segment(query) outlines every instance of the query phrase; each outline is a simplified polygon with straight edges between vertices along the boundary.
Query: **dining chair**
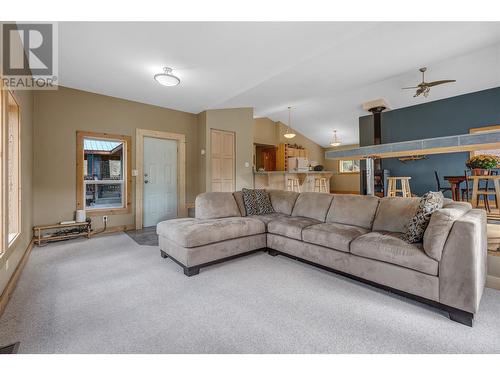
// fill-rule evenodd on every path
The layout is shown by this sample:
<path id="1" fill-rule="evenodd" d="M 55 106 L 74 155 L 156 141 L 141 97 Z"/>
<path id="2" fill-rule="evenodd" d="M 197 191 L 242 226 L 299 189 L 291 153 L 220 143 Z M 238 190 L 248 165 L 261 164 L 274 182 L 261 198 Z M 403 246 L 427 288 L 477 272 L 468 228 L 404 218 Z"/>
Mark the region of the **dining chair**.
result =
<path id="1" fill-rule="evenodd" d="M 451 187 L 442 187 L 440 181 L 439 176 L 437 171 L 434 171 L 435 177 L 437 184 L 437 191 L 439 191 L 443 193 L 447 191 L 450 191 L 451 193 Z"/>

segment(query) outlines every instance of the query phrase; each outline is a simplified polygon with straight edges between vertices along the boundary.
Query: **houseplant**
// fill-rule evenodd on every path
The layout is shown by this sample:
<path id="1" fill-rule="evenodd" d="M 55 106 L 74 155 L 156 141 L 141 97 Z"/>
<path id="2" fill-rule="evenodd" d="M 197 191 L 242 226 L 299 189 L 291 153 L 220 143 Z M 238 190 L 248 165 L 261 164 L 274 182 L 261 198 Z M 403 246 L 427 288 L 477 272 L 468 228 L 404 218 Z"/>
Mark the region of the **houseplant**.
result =
<path id="1" fill-rule="evenodd" d="M 500 164 L 499 158 L 493 155 L 489 155 L 483 154 L 485 155 L 478 155 L 471 158 L 466 162 L 466 166 L 471 170 L 473 175 L 488 175 L 490 169 L 496 168 Z"/>

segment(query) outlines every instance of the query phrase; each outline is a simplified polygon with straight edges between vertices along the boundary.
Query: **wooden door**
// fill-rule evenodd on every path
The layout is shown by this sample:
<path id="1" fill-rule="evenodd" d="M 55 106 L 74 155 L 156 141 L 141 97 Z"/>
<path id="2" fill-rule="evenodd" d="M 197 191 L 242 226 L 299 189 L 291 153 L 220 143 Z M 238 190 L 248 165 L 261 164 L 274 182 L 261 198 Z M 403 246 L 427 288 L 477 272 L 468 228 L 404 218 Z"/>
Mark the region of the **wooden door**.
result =
<path id="1" fill-rule="evenodd" d="M 274 148 L 269 148 L 262 150 L 261 156 L 262 158 L 264 169 L 267 171 L 272 171 L 276 170 L 276 149 Z"/>
<path id="2" fill-rule="evenodd" d="M 231 192 L 235 190 L 235 134 L 232 132 L 223 131 L 211 129 L 211 191 L 218 192 Z"/>

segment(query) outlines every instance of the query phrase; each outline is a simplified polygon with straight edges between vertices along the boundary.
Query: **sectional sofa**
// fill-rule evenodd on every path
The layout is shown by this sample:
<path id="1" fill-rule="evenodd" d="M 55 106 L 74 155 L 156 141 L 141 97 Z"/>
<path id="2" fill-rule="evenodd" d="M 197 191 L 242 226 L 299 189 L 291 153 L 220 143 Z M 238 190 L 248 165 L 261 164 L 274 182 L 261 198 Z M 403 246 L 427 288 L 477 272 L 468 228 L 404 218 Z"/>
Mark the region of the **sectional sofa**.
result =
<path id="1" fill-rule="evenodd" d="M 186 218 L 164 221 L 157 225 L 161 257 L 170 258 L 183 267 L 185 275 L 192 276 L 199 273 L 200 268 L 257 251 L 266 250 L 272 257 L 281 254 L 359 280 L 444 310 L 452 320 L 471 326 L 485 286 L 487 250 L 486 215 L 484 210 L 471 209 L 470 204 L 446 199 L 444 207 L 433 213 L 422 243 L 409 244 L 401 239 L 405 225 L 414 214 L 420 198 L 378 197 L 355 195 L 333 195 L 322 193 L 298 193 L 270 189 L 269 194 L 275 213 L 259 216 L 247 216 L 241 192 L 229 193 L 214 192 L 201 194 L 196 198 L 195 208 L 196 218 Z"/>

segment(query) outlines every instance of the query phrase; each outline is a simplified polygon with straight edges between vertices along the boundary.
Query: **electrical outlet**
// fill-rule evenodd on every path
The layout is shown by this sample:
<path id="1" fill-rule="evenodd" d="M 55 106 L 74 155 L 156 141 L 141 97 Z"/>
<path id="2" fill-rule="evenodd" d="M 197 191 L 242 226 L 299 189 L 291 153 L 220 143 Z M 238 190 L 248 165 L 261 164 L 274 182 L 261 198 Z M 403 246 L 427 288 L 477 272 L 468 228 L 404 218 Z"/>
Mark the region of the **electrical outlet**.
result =
<path id="1" fill-rule="evenodd" d="M 103 216 L 103 223 L 107 223 L 108 219 L 108 216 L 104 215 L 106 216 Z"/>

